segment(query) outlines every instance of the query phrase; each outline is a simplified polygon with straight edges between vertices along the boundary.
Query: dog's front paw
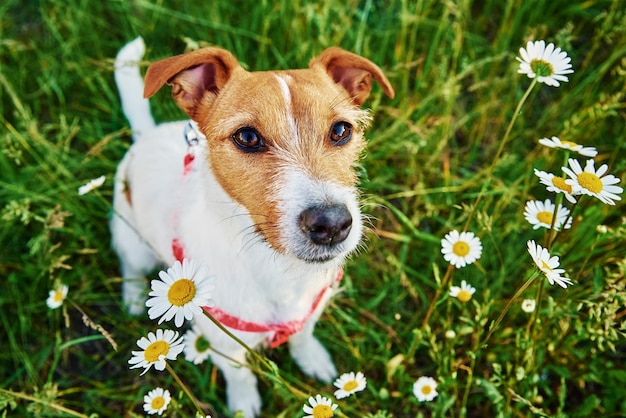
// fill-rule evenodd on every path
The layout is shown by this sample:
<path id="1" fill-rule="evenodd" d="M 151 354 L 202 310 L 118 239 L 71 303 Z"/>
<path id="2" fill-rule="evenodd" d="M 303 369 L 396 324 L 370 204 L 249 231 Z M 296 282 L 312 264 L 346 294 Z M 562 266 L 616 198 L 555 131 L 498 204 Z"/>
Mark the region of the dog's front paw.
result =
<path id="1" fill-rule="evenodd" d="M 234 412 L 236 417 L 254 418 L 257 417 L 260 412 L 262 403 L 259 393 L 256 387 L 256 380 L 253 385 L 246 385 L 246 384 L 234 387 L 233 386 L 235 385 L 229 384 L 227 390 L 227 396 L 229 409 Z"/>
<path id="2" fill-rule="evenodd" d="M 131 279 L 124 278 L 122 286 L 123 303 L 130 314 L 136 316 L 143 314 L 145 310 L 145 305 L 147 286 L 145 280 Z"/>
<path id="3" fill-rule="evenodd" d="M 292 356 L 304 373 L 308 375 L 324 382 L 331 382 L 337 375 L 337 371 L 329 354 L 322 344 L 316 338 L 311 335 L 303 338 L 292 338 L 290 341 L 290 351 Z"/>

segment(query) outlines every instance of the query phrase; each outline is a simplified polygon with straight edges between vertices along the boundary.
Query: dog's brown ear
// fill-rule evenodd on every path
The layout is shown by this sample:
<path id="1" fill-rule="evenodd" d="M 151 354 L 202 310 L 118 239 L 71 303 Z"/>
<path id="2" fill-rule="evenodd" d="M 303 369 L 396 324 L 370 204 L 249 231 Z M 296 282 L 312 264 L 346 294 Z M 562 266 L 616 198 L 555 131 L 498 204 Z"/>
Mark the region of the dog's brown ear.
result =
<path id="1" fill-rule="evenodd" d="M 319 65 L 323 66 L 328 74 L 349 93 L 352 98 L 354 103 L 359 106 L 363 104 L 369 95 L 372 87 L 372 77 L 380 84 L 385 94 L 391 98 L 395 96 L 394 90 L 382 71 L 377 65 L 366 59 L 360 56 L 337 47 L 332 47 L 323 51 L 321 55 L 312 59 L 309 64 L 310 68 Z"/>
<path id="2" fill-rule="evenodd" d="M 204 48 L 191 52 L 157 61 L 150 65 L 145 76 L 144 97 L 148 98 L 152 96 L 166 83 L 172 86 L 172 94 L 176 102 L 192 119 L 196 112 L 197 104 L 208 94 L 216 96 L 226 83 L 234 70 L 241 68 L 235 57 L 228 51 L 218 48 Z"/>

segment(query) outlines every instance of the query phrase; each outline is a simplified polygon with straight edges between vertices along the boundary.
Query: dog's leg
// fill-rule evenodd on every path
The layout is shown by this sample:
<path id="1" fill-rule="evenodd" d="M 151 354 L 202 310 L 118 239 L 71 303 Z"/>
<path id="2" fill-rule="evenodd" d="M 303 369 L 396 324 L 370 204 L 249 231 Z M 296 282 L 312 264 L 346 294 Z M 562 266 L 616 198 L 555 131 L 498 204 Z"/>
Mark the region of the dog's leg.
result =
<path id="1" fill-rule="evenodd" d="M 122 286 L 123 302 L 131 315 L 138 315 L 144 312 L 148 286 L 145 278 L 147 274 L 157 266 L 159 262 L 152 251 L 128 223 L 128 221 L 121 218 L 116 213 L 111 220 L 111 228 L 113 245 L 119 257 L 123 279 Z"/>
<path id="2" fill-rule="evenodd" d="M 248 366 L 247 356 L 247 350 L 218 327 L 208 318 L 204 316 L 195 316 L 194 321 L 208 340 L 212 348 L 211 357 L 212 363 L 219 368 L 223 375 L 226 383 L 227 404 L 231 412 L 242 411 L 245 418 L 254 418 L 260 413 L 262 401 L 257 388 L 257 379 Z M 254 349 L 265 339 L 266 335 L 254 333 L 240 333 L 233 331 L 237 336 L 250 347 Z"/>
<path id="3" fill-rule="evenodd" d="M 251 370 L 247 367 L 246 350 L 240 347 L 235 350 L 226 351 L 231 359 L 236 361 L 236 363 L 218 354 L 211 354 L 211 360 L 222 372 L 226 382 L 226 390 L 228 407 L 233 412 L 241 410 L 246 418 L 254 418 L 260 413 L 261 405 L 261 398 L 257 386 L 257 381 L 256 377 Z"/>
<path id="4" fill-rule="evenodd" d="M 289 338 L 289 346 L 291 355 L 304 373 L 325 382 L 331 382 L 337 375 L 337 371 L 329 353 L 313 334 L 314 327 L 323 309 L 318 309 L 314 315 L 309 319 L 303 329 Z"/>

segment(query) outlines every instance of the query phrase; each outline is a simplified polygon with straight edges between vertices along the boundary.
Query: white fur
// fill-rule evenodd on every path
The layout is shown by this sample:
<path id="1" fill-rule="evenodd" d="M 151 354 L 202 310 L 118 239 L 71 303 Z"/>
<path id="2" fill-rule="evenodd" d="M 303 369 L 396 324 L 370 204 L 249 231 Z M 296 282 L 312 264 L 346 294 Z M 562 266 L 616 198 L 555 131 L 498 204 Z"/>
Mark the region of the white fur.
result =
<path id="1" fill-rule="evenodd" d="M 118 87 L 123 86 L 120 90 L 120 97 L 124 112 L 131 124 L 134 140 L 143 133 L 155 127 L 155 123 L 150 111 L 149 101 L 143 98 L 143 80 L 138 65 L 145 51 L 145 46 L 143 38 L 139 37 L 126 45 L 117 54 L 115 64 L 115 77 Z"/>
<path id="2" fill-rule="evenodd" d="M 150 128 L 151 117 L 139 92 L 143 86 L 137 78 L 138 70 L 116 61 L 116 78 L 124 103 L 124 108 L 137 139 L 120 164 L 116 176 L 114 199 L 115 213 L 111 221 L 113 245 L 119 255 L 124 279 L 123 292 L 124 302 L 134 315 L 143 310 L 147 286 L 144 276 L 157 266 L 169 266 L 175 262 L 170 245 L 175 237 L 180 239 L 187 257 L 207 266 L 216 278 L 213 299 L 219 308 L 242 319 L 259 323 L 278 323 L 307 318 L 316 297 L 327 287 L 336 285 L 336 277 L 346 256 L 357 247 L 362 232 L 361 219 L 355 190 L 318 179 L 311 179 L 303 169 L 288 163 L 281 169 L 282 185 L 276 192 L 285 216 L 280 227 L 286 231 L 285 254 L 276 252 L 255 232 L 251 218 L 245 208 L 234 202 L 218 183 L 210 169 L 206 155 L 209 151 L 204 142 L 193 148 L 197 155 L 190 173 L 183 177 L 183 160 L 188 148 L 182 134 L 188 121 L 166 123 Z M 229 409 L 243 411 L 246 417 L 254 417 L 260 412 L 261 402 L 254 375 L 246 366 L 246 351 L 205 317 L 198 317 L 197 323 L 216 351 L 226 353 L 234 362 L 214 353 L 211 361 L 220 368 L 226 380 Z M 297 226 L 298 215 L 302 210 L 319 203 L 344 203 L 353 217 L 352 230 L 333 260 L 322 263 L 307 263 L 296 256 L 311 246 Z M 300 332 L 289 339 L 290 352 L 303 371 L 322 380 L 330 381 L 337 373 L 329 354 L 313 335 L 313 328 L 330 296 L 330 291 Z M 269 334 L 232 331 L 252 348 L 263 344 Z M 137 63 L 144 51 L 132 42 L 119 53 L 118 58 Z M 278 76 L 287 107 L 290 101 L 290 93 L 286 82 Z M 125 192 L 128 186 L 132 193 L 132 203 L 127 200 Z"/>

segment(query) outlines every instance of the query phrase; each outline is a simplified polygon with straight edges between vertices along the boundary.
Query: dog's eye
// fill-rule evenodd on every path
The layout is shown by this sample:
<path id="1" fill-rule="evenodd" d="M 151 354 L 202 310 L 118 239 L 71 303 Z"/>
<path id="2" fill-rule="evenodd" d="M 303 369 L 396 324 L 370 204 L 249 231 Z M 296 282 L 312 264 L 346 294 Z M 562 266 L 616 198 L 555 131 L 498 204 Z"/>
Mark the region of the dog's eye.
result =
<path id="1" fill-rule="evenodd" d="M 261 151 L 265 149 L 264 141 L 260 134 L 253 128 L 246 127 L 238 130 L 232 135 L 232 139 L 235 144 L 242 150 L 246 152 L 257 152 Z"/>
<path id="2" fill-rule="evenodd" d="M 352 127 L 349 123 L 345 122 L 337 122 L 331 127 L 330 134 L 330 139 L 332 144 L 338 146 L 343 145 L 348 142 L 351 138 L 352 132 Z"/>

